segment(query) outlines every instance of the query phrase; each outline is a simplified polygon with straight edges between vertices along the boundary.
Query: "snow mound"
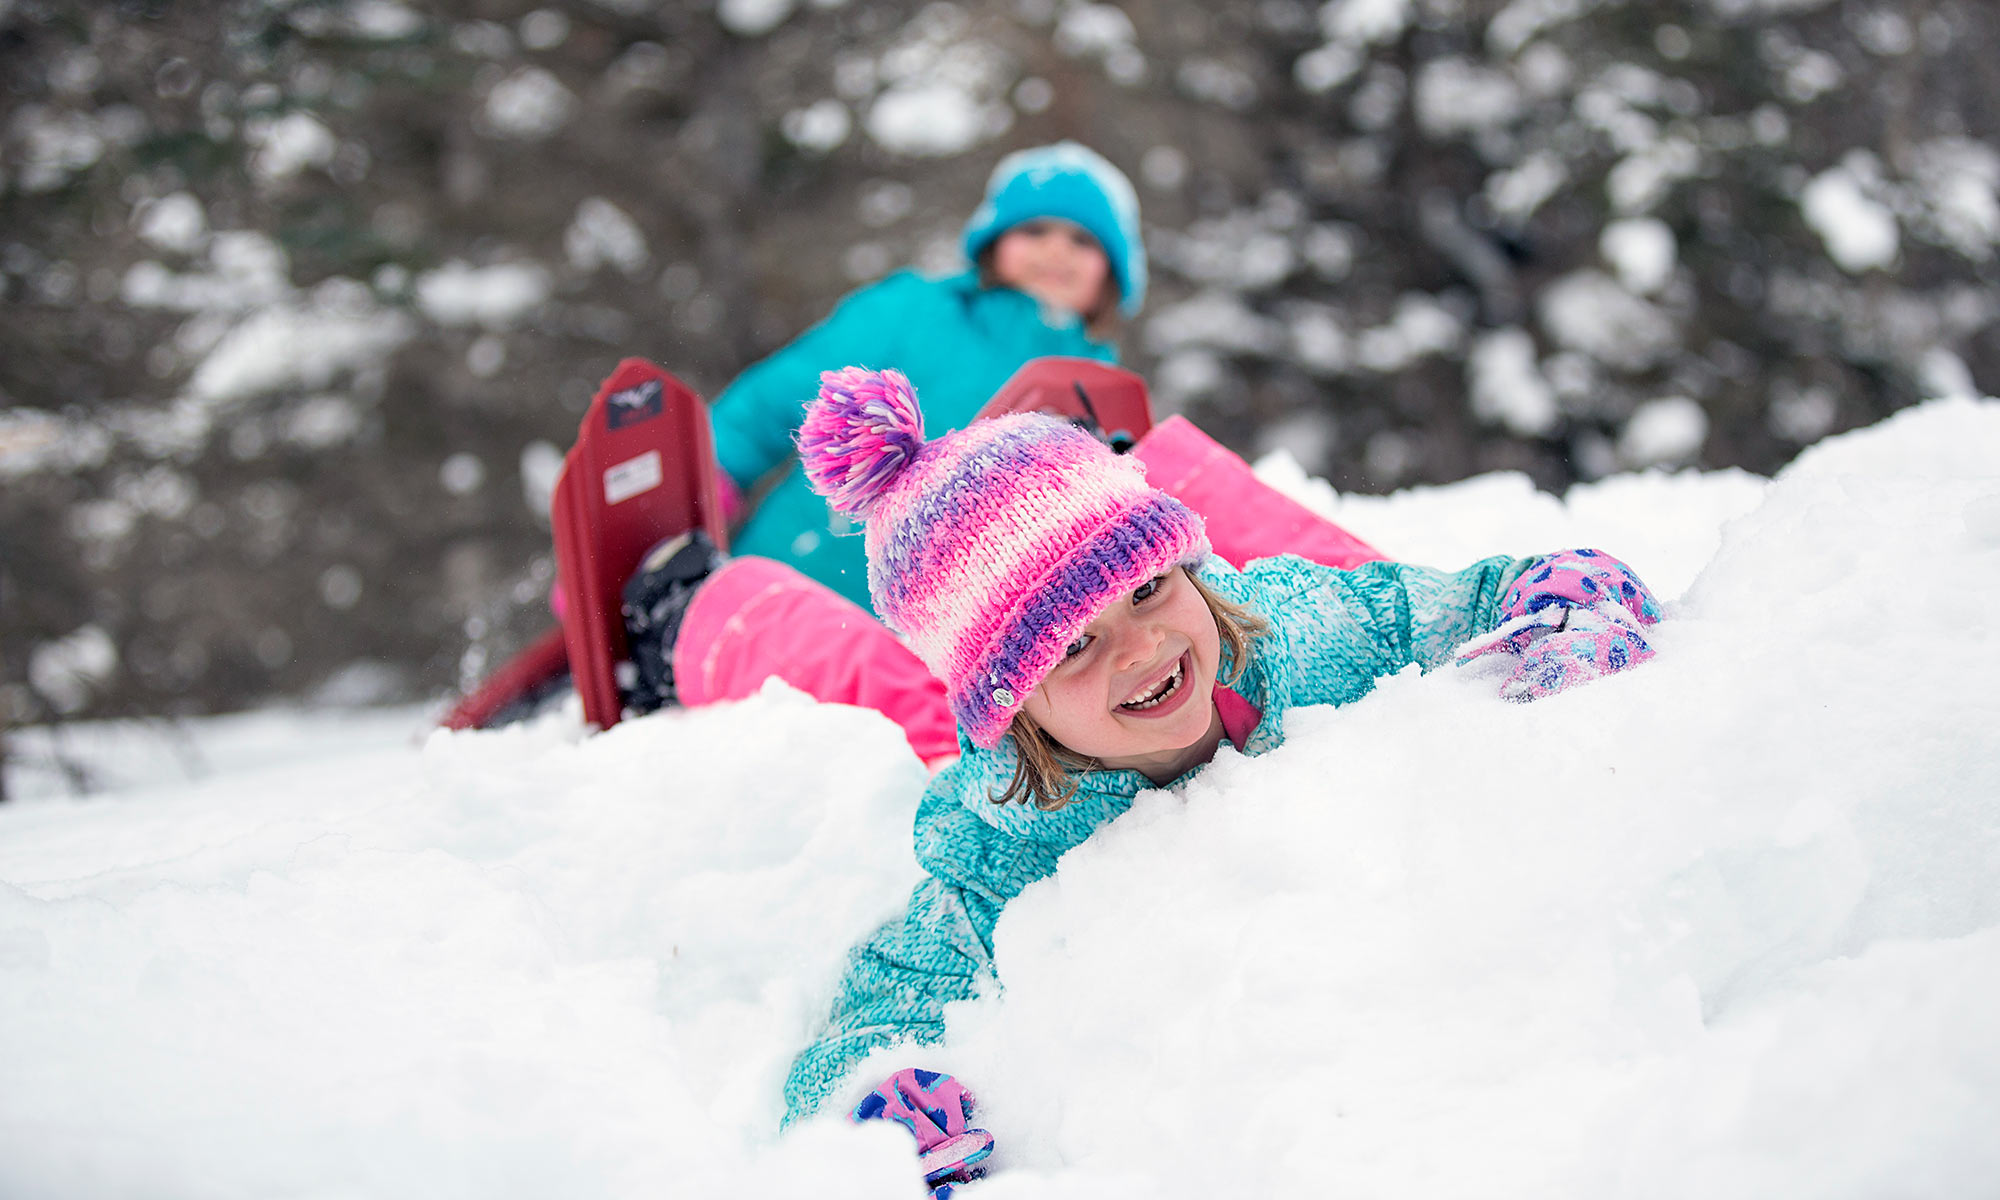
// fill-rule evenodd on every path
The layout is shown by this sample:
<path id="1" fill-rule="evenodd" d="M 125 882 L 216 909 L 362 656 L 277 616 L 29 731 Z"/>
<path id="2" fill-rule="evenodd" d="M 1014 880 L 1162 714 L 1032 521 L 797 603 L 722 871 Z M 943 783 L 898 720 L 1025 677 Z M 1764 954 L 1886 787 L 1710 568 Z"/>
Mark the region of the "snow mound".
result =
<path id="1" fill-rule="evenodd" d="M 1455 565 L 1478 553 L 1597 543 L 1626 557 L 1669 598 L 1655 662 L 1533 706 L 1500 704 L 1487 668 L 1398 675 L 1355 706 L 1299 712 L 1285 747 L 1252 761 L 1228 751 L 1184 794 L 1151 793 L 1012 904 L 995 933 L 1004 990 L 954 1007 L 943 1045 L 878 1057 L 955 1071 L 976 1088 L 999 1149 L 982 1197 L 1203 1197 L 1219 1195 L 1965 1197 L 1999 1179 L 2000 989 L 1999 643 L 1986 601 L 2000 580 L 2000 403 L 1939 401 L 1813 449 L 1770 484 L 1737 473 L 1618 476 L 1555 501 L 1508 475 L 1385 498 L 1331 498 L 1278 455 L 1259 470 L 1394 554 Z M 875 714 L 814 704 L 776 684 L 741 705 L 657 715 L 582 738 L 575 710 L 503 732 L 434 735 L 420 748 L 323 717 L 269 714 L 206 727 L 212 774 L 186 783 L 110 743 L 71 742 L 76 755 L 129 757 L 112 796 L 64 803 L 33 772 L 45 734 L 17 738 L 14 790 L 39 793 L 0 812 L 0 1195 L 736 1195 L 805 1179 L 816 1196 L 920 1195 L 906 1137 L 825 1118 L 778 1138 L 778 1082 L 825 1004 L 849 944 L 896 908 L 913 879 L 907 820 L 924 776 L 895 730 Z"/>
<path id="2" fill-rule="evenodd" d="M 1995 1178 L 2000 1030 L 1989 1001 L 2000 980 L 2000 755 L 1994 754 L 2000 645 L 1980 598 L 2000 583 L 2000 408 L 1967 404 L 1931 407 L 1807 456 L 1754 513 L 1728 526 L 1722 547 L 1659 629 L 1660 658 L 1643 671 L 1522 708 L 1494 704 L 1486 674 L 1400 675 L 1360 705 L 1305 713 L 1284 748 L 1253 762 L 1229 755 L 1182 797 L 1157 793 L 1012 905 L 995 935 L 1005 993 L 957 1013 L 946 1067 L 981 1085 L 989 1127 L 1013 1132 L 1010 1166 L 1073 1195 L 1280 1195 L 1308 1177 L 1357 1195 L 1589 1196 L 1978 1194 Z"/>

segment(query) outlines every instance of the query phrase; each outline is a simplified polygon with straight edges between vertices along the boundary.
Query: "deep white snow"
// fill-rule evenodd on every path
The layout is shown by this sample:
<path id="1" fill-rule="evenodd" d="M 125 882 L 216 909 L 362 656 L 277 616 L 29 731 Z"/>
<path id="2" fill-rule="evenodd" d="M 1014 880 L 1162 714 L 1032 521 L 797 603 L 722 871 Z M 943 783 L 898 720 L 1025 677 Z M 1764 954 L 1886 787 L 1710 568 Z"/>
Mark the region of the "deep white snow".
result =
<path id="1" fill-rule="evenodd" d="M 1353 707 L 1303 712 L 1282 749 L 1252 761 L 1228 751 L 1185 794 L 1152 793 L 1011 905 L 995 937 L 1004 990 L 954 1009 L 946 1044 L 881 1056 L 956 1071 L 977 1090 L 1000 1149 L 975 1197 L 1952 1197 L 2000 1195 L 2000 857 L 2000 402 L 1934 403 L 1812 449 L 1774 484 L 1737 473 L 1615 476 L 1552 500 L 1510 475 L 1382 498 L 1334 497 L 1280 457 L 1262 470 L 1395 555 L 1455 565 L 1481 553 L 1597 543 L 1626 557 L 1671 601 L 1652 664 L 1528 707 L 1499 703 L 1484 669 L 1402 675 Z M 51 734 L 19 736 L 0 837 L 0 1196 L 171 1197 L 921 1196 L 905 1136 L 826 1119 L 777 1137 L 780 1077 L 824 1006 L 848 945 L 896 908 L 914 876 L 907 821 L 925 775 L 886 720 L 775 688 L 738 706 L 657 715 L 583 737 L 574 710 L 502 732 L 424 735 L 422 713 L 267 713 L 203 723 L 185 745 L 158 727 L 86 726 L 62 743 L 108 790 L 70 801 L 46 768 Z"/>

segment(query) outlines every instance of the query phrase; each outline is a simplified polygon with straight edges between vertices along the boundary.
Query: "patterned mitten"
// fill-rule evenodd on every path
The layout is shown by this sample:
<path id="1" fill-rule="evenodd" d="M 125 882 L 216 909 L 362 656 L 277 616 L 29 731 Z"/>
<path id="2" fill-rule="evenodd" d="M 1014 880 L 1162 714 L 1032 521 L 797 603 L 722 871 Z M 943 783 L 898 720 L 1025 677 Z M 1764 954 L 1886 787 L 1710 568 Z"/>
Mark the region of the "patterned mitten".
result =
<path id="1" fill-rule="evenodd" d="M 921 1168 L 935 1198 L 949 1198 L 955 1185 L 982 1175 L 981 1163 L 992 1153 L 993 1137 L 986 1131 L 968 1127 L 974 1104 L 972 1095 L 949 1075 L 910 1068 L 897 1072 L 863 1099 L 851 1114 L 856 1122 L 875 1119 L 893 1120 L 908 1129 L 918 1142 Z"/>
<path id="2" fill-rule="evenodd" d="M 1520 664 L 1500 688 L 1501 697 L 1518 702 L 1539 699 L 1644 661 L 1655 654 L 1642 630 L 1660 619 L 1658 601 L 1625 563 L 1597 550 L 1575 550 L 1544 557 L 1520 576 L 1502 599 L 1500 627 L 1460 649 L 1459 664 L 1502 650 L 1520 657 Z"/>
<path id="3" fill-rule="evenodd" d="M 1622 606 L 1642 625 L 1654 624 L 1661 618 L 1658 601 L 1625 562 L 1596 549 L 1565 550 L 1541 558 L 1515 581 L 1501 601 L 1503 621 L 1559 604 L 1574 607 L 1590 607 L 1606 602 Z"/>

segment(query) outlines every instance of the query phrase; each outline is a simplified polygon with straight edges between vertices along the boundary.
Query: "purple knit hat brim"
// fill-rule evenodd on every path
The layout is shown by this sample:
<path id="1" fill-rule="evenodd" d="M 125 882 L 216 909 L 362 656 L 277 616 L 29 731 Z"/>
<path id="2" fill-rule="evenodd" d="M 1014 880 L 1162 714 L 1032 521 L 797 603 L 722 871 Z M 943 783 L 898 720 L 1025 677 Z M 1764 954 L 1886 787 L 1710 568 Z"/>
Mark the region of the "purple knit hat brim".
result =
<path id="1" fill-rule="evenodd" d="M 1161 491 L 1148 491 L 1131 504 L 1113 511 L 1096 531 L 1066 552 L 1046 576 L 1028 589 L 1023 605 L 1005 621 L 962 681 L 951 681 L 947 697 L 960 724 L 975 745 L 995 749 L 1029 696 L 1060 661 L 1067 648 L 1093 620 L 1140 585 L 1179 566 L 1198 566 L 1210 552 L 1200 516 Z"/>

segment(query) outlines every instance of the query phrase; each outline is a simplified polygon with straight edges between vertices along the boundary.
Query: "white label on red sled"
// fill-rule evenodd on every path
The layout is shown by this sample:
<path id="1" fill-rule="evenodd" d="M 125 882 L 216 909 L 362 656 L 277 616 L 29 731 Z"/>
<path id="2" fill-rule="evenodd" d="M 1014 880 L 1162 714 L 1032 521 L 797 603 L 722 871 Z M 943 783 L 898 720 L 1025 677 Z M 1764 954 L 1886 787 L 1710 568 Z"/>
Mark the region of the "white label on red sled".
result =
<path id="1" fill-rule="evenodd" d="M 651 450 L 639 456 L 611 466 L 603 473 L 606 504 L 615 504 L 659 486 L 663 481 L 663 468 L 661 456 L 657 450 Z"/>

